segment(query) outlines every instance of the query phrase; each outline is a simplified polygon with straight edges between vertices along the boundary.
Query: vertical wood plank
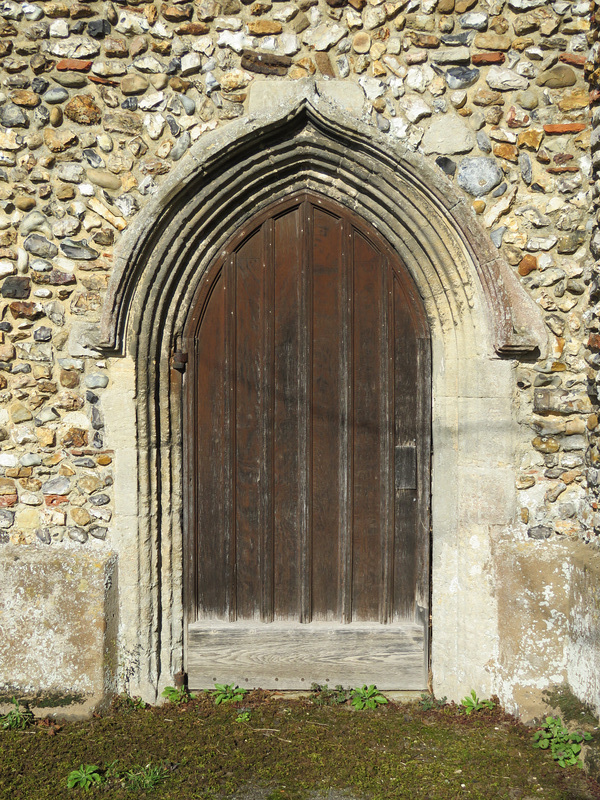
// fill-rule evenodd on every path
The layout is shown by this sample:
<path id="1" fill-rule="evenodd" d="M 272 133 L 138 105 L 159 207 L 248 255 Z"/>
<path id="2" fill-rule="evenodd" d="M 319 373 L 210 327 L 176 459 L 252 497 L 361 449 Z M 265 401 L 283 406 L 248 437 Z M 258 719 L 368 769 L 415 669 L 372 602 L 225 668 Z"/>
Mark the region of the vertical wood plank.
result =
<path id="1" fill-rule="evenodd" d="M 385 312 L 381 255 L 361 233 L 356 230 L 353 239 L 354 261 L 354 346 L 353 385 L 354 401 L 354 484 L 353 495 L 354 522 L 353 539 L 353 620 L 379 620 L 382 576 L 381 511 L 383 436 L 381 414 L 383 369 L 381 353 L 382 316 Z"/>
<path id="2" fill-rule="evenodd" d="M 311 485 L 311 456 L 312 452 L 310 404 L 311 400 L 312 318 L 312 249 L 313 223 L 310 203 L 305 198 L 301 207 L 302 218 L 301 243 L 298 251 L 302 254 L 300 317 L 300 348 L 298 370 L 300 405 L 299 425 L 300 429 L 299 443 L 300 477 L 299 489 L 300 511 L 300 557 L 301 561 L 300 578 L 301 605 L 300 614 L 300 623 L 310 623 L 312 616 L 312 581 L 311 577 L 312 553 L 311 520 L 312 498 L 310 489 Z"/>
<path id="3" fill-rule="evenodd" d="M 352 568 L 353 546 L 353 444 L 354 440 L 352 427 L 353 411 L 353 296 L 354 277 L 353 227 L 349 220 L 345 218 L 343 226 L 342 279 L 341 296 L 342 300 L 341 327 L 341 353 L 340 374 L 342 386 L 340 398 L 341 404 L 340 461 L 340 597 L 339 604 L 342 624 L 349 624 L 352 620 Z"/>
<path id="4" fill-rule="evenodd" d="M 262 454 L 260 467 L 261 539 L 260 552 L 261 616 L 262 622 L 271 622 L 274 618 L 273 542 L 273 495 L 274 491 L 273 458 L 273 438 L 275 366 L 274 361 L 274 317 L 275 298 L 273 246 L 273 219 L 268 219 L 263 226 L 264 311 L 263 334 L 263 369 L 261 378 L 263 395 L 261 428 L 262 440 Z"/>
<path id="5" fill-rule="evenodd" d="M 417 547 L 419 531 L 417 495 L 417 439 L 419 412 L 417 400 L 417 390 L 419 382 L 417 341 L 414 323 L 410 310 L 410 298 L 399 279 L 394 277 L 394 376 L 395 392 L 394 417 L 395 423 L 394 440 L 395 462 L 394 466 L 395 480 L 395 525 L 396 531 L 394 605 L 396 619 L 413 619 L 415 611 L 415 584 L 418 573 L 418 556 Z"/>
<path id="6" fill-rule="evenodd" d="M 199 467 L 199 456 L 196 439 L 185 434 L 196 429 L 198 425 L 195 384 L 197 380 L 197 338 L 189 335 L 182 339 L 183 351 L 193 358 L 182 378 L 182 391 L 183 459 L 182 464 L 184 472 L 182 484 L 183 492 L 183 539 L 182 543 L 183 553 L 183 590 L 184 626 L 198 619 L 198 546 L 197 523 L 199 518 L 198 509 L 198 493 L 196 485 Z"/>
<path id="7" fill-rule="evenodd" d="M 381 344 L 382 386 L 380 411 L 381 415 L 381 497 L 382 579 L 379 620 L 384 625 L 393 618 L 393 589 L 395 540 L 394 499 L 394 400 L 394 385 L 393 354 L 395 333 L 393 319 L 393 302 L 392 271 L 386 259 L 382 255 L 381 264 L 383 286 Z"/>
<path id="8" fill-rule="evenodd" d="M 417 517 L 418 527 L 416 534 L 417 542 L 415 601 L 417 608 L 424 609 L 426 614 L 430 604 L 430 573 L 431 539 L 430 521 L 431 507 L 430 501 L 431 491 L 431 426 L 432 398 L 431 375 L 432 371 L 431 358 L 431 344 L 429 336 L 425 333 L 426 324 L 424 313 L 417 341 L 417 376 L 421 376 L 417 384 L 417 478 L 418 482 L 416 503 L 418 507 Z M 427 621 L 425 625 L 426 653 L 427 649 L 429 626 Z"/>
<path id="9" fill-rule="evenodd" d="M 342 263 L 343 227 L 341 217 L 313 206 L 312 315 L 312 399 L 311 406 L 312 428 L 311 492 L 312 500 L 312 619 L 328 620 L 339 619 L 340 541 L 340 493 L 342 410 L 342 297 L 343 275 Z"/>
<path id="10" fill-rule="evenodd" d="M 301 439 L 306 437 L 301 425 L 300 380 L 299 372 L 301 337 L 302 237 L 302 209 L 300 205 L 274 219 L 273 241 L 274 287 L 274 414 L 273 427 L 274 447 L 273 462 L 274 524 L 274 614 L 276 619 L 299 619 L 301 614 L 300 584 L 301 580 L 301 505 L 303 501 L 301 488 L 304 465 L 300 463 Z"/>
<path id="11" fill-rule="evenodd" d="M 259 619 L 261 615 L 262 582 L 261 567 L 261 550 L 264 519 L 263 493 L 269 489 L 264 485 L 265 397 L 264 393 L 266 301 L 264 229 L 262 225 L 237 251 L 235 257 L 236 307 L 235 380 L 236 384 L 235 435 L 236 495 L 236 587 L 238 619 Z"/>
<path id="12" fill-rule="evenodd" d="M 226 321 L 225 280 L 220 272 L 214 282 L 207 300 L 202 322 L 203 335 L 197 339 L 195 347 L 196 368 L 196 441 L 196 511 L 198 518 L 197 577 L 197 595 L 200 601 L 198 611 L 200 617 L 214 615 L 221 619 L 227 618 L 227 570 L 226 543 L 223 536 L 214 537 L 214 531 L 225 529 L 227 512 L 223 502 L 227 478 L 227 437 L 225 411 L 225 401 L 227 390 L 225 362 L 225 333 Z"/>
<path id="13" fill-rule="evenodd" d="M 235 361 L 236 335 L 235 315 L 236 301 L 235 257 L 229 253 L 224 269 L 225 281 L 225 306 L 227 315 L 225 329 L 225 401 L 224 418 L 225 428 L 224 447 L 225 475 L 223 501 L 225 510 L 224 519 L 225 523 L 223 532 L 226 568 L 225 588 L 227 615 L 230 622 L 237 620 L 237 594 L 236 589 L 237 575 L 236 518 L 236 469 L 235 465 L 236 443 L 236 431 L 235 420 L 236 398 Z"/>

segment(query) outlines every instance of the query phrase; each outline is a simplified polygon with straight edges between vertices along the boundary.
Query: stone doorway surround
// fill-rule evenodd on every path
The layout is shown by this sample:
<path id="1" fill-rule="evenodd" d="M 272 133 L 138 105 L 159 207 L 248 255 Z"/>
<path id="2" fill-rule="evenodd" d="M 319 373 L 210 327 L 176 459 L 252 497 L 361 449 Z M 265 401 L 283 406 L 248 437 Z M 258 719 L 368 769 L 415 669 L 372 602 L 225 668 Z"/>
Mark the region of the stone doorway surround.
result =
<path id="1" fill-rule="evenodd" d="M 494 542 L 507 536 L 516 524 L 515 447 L 528 436 L 517 426 L 513 398 L 513 359 L 546 352 L 547 341 L 541 316 L 475 218 L 466 199 L 458 196 L 443 177 L 396 139 L 361 121 L 363 92 L 339 81 L 255 82 L 249 115 L 201 137 L 120 241 L 102 324 L 102 347 L 116 355 L 112 387 L 105 396 L 108 436 L 116 452 L 114 542 L 119 558 L 121 661 L 134 676 L 128 690 L 153 702 L 185 665 L 185 623 L 182 596 L 183 547 L 181 373 L 180 337 L 200 279 L 233 232 L 261 208 L 302 188 L 329 196 L 375 226 L 407 266 L 421 294 L 431 329 L 433 366 L 432 543 L 432 687 L 436 694 L 459 700 L 470 687 L 486 697 L 494 691 L 511 706 L 510 690 L 502 691 L 498 677 L 502 642 L 495 582 Z"/>

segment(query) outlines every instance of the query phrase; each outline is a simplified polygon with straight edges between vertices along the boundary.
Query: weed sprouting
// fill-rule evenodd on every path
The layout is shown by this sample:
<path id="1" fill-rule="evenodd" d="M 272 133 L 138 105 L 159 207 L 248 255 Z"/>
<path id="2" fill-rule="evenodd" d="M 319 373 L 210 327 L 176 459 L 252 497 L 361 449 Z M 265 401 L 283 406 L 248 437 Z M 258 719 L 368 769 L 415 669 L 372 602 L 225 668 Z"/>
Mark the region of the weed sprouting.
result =
<path id="1" fill-rule="evenodd" d="M 581 768 L 564 769 L 550 756 L 551 745 L 532 748 L 533 733 L 503 711 L 496 700 L 494 710 L 465 715 L 464 707 L 451 703 L 428 712 L 418 702 L 377 704 L 383 711 L 355 712 L 349 701 L 332 705 L 316 705 L 308 698 L 283 698 L 260 691 L 251 691 L 241 703 L 215 703 L 211 692 L 202 693 L 191 703 L 179 706 L 168 703 L 137 712 L 119 704 L 87 721 L 67 722 L 56 729 L 40 723 L 26 730 L 0 730 L 0 796 L 17 800 L 53 800 L 57 797 L 158 798 L 164 799 L 244 796 L 245 787 L 279 793 L 288 800 L 308 800 L 317 786 L 338 796 L 367 797 L 389 800 L 405 797 L 446 800 L 467 794 L 480 800 L 537 794 L 549 800 L 592 796 L 594 784 Z M 571 742 L 582 745 L 588 765 L 600 742 L 591 729 L 592 741 Z M 67 790 L 67 776 L 75 772 Z"/>
<path id="2" fill-rule="evenodd" d="M 23 703 L 23 711 L 19 701 L 14 697 L 12 697 L 12 702 L 14 706 L 6 715 L 0 716 L 0 727 L 6 730 L 14 730 L 25 729 L 34 722 L 34 716 L 27 703 Z"/>
<path id="3" fill-rule="evenodd" d="M 471 713 L 480 711 L 484 709 L 493 709 L 495 704 L 492 700 L 480 700 L 477 696 L 475 690 L 472 690 L 470 694 L 465 697 L 461 702 L 465 714 L 470 715 Z"/>
<path id="4" fill-rule="evenodd" d="M 179 705 L 187 702 L 195 696 L 191 694 L 185 686 L 178 688 L 170 686 L 166 686 L 162 693 L 162 696 L 172 703 Z"/>
<path id="5" fill-rule="evenodd" d="M 143 710 L 148 708 L 148 704 L 139 696 L 131 696 L 125 693 L 123 693 L 116 698 L 115 705 L 125 710 Z"/>
<path id="6" fill-rule="evenodd" d="M 239 687 L 227 684 L 221 684 L 215 683 L 215 689 L 211 692 L 215 705 L 218 705 L 225 702 L 237 702 L 242 701 L 248 690 Z"/>
<path id="7" fill-rule="evenodd" d="M 351 698 L 352 689 L 345 689 L 340 685 L 336 685 L 334 689 L 330 689 L 327 684 L 321 685 L 313 682 L 311 689 L 310 701 L 317 706 L 330 706 L 341 705 L 345 703 Z"/>
<path id="8" fill-rule="evenodd" d="M 447 702 L 447 697 L 437 698 L 431 693 L 427 693 L 423 692 L 420 697 L 419 704 L 423 710 L 431 710 L 435 708 L 441 708 L 445 706 Z"/>
<path id="9" fill-rule="evenodd" d="M 584 767 L 580 757 L 581 743 L 592 739 L 591 734 L 586 732 L 569 732 L 564 726 L 561 718 L 548 716 L 543 726 L 533 736 L 533 746 L 542 749 L 550 749 L 553 758 L 562 767 L 573 766 Z"/>
<path id="10" fill-rule="evenodd" d="M 155 764 L 149 763 L 144 766 L 137 765 L 127 770 L 121 770 L 117 768 L 117 761 L 113 761 L 103 770 L 96 765 L 88 764 L 81 764 L 78 769 L 71 771 L 67 778 L 67 788 L 80 788 L 86 791 L 96 786 L 105 785 L 108 789 L 118 784 L 130 790 L 151 790 L 164 782 L 169 772 L 168 766 L 164 764 Z"/>
<path id="11" fill-rule="evenodd" d="M 149 763 L 144 766 L 136 766 L 124 773 L 123 779 L 129 789 L 136 790 L 150 790 L 163 783 L 166 778 L 168 771 L 163 765 L 155 765 Z"/>
<path id="12" fill-rule="evenodd" d="M 99 785 L 103 782 L 104 778 L 99 769 L 96 765 L 86 764 L 81 764 L 79 768 L 70 772 L 67 778 L 67 788 L 81 788 L 87 791 L 93 786 Z"/>
<path id="13" fill-rule="evenodd" d="M 364 685 L 351 691 L 352 706 L 358 710 L 369 709 L 376 709 L 378 705 L 385 704 L 389 702 L 377 689 L 375 685 Z"/>

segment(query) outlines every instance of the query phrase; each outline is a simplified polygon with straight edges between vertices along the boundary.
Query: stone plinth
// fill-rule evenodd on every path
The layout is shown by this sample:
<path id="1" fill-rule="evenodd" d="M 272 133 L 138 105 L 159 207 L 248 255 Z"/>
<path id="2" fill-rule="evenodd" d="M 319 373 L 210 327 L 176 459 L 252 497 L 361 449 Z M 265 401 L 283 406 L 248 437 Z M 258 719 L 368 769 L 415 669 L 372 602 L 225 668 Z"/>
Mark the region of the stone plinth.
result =
<path id="1" fill-rule="evenodd" d="M 63 716 L 82 716 L 105 702 L 111 696 L 116 668 L 117 603 L 117 557 L 108 551 L 82 553 L 64 549 L 29 546 L 7 546 L 2 549 L 0 559 L 0 703 L 13 695 L 19 698 L 31 697 L 33 709 L 37 707 L 44 713 L 57 713 Z"/>
<path id="2" fill-rule="evenodd" d="M 589 548 L 578 545 L 573 556 L 571 577 L 569 626 L 570 642 L 569 650 L 568 681 L 573 691 L 579 699 L 593 707 L 596 714 L 600 714 L 600 552 L 590 552 Z"/>

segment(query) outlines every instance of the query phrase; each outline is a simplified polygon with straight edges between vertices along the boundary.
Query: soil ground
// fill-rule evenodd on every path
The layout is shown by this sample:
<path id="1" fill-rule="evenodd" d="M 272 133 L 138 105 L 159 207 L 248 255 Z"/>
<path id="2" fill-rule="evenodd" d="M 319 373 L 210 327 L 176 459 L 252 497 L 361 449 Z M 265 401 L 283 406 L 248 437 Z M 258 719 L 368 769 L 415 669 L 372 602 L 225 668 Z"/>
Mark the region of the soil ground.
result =
<path id="1" fill-rule="evenodd" d="M 144 798 L 190 800 L 205 798 L 232 798 L 236 800 L 388 800 L 453 800 L 458 797 L 473 800 L 593 800 L 600 797 L 600 786 L 580 768 L 559 768 L 548 752 L 532 748 L 532 732 L 497 707 L 467 714 L 454 704 L 426 709 L 418 702 L 380 705 L 376 710 L 354 710 L 348 701 L 321 693 L 310 698 L 281 700 L 266 692 L 253 691 L 240 701 L 217 704 L 207 692 L 184 704 L 166 703 L 159 707 L 136 708 L 131 698 L 121 698 L 107 713 L 84 722 L 39 721 L 23 730 L 0 730 L 0 799 L 5 800 L 38 800 L 70 798 Z M 96 765 L 101 782 L 88 790 L 67 787 L 67 776 L 82 765 Z M 148 765 L 159 767 L 161 781 L 153 789 L 135 788 L 129 775 Z M 591 747 L 596 748 L 600 735 L 596 731 Z"/>

